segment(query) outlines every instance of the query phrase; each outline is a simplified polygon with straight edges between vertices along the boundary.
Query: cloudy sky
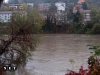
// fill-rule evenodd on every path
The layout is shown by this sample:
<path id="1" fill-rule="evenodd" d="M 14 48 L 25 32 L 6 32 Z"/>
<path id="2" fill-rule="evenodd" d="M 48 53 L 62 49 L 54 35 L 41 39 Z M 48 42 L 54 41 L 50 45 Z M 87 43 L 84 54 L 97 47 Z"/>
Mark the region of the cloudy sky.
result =
<path id="1" fill-rule="evenodd" d="M 8 0 L 3 0 L 6 2 L 8 2 Z"/>

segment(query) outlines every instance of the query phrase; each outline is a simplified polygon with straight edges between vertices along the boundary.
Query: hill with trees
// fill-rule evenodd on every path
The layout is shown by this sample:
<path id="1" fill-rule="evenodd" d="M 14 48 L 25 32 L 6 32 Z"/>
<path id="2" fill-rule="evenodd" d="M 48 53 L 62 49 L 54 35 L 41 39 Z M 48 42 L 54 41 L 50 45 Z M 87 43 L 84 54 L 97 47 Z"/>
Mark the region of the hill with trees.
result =
<path id="1" fill-rule="evenodd" d="M 66 3 L 71 2 L 77 3 L 79 1 L 77 0 L 10 0 L 7 2 L 11 4 L 12 3 L 24 3 L 22 2 L 29 3 L 29 2 L 36 3 L 42 3 L 40 2 L 45 3 L 54 3 L 60 1 L 62 1 Z"/>

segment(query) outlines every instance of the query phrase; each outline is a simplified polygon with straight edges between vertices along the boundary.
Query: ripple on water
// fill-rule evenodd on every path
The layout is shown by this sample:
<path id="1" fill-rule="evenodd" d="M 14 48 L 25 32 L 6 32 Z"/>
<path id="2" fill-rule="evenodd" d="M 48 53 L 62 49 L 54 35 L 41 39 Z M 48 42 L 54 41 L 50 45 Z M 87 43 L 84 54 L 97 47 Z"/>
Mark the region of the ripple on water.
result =
<path id="1" fill-rule="evenodd" d="M 65 74 L 67 71 L 67 69 L 71 69 L 77 71 L 78 71 L 79 67 L 82 65 L 84 65 L 84 68 L 87 68 L 87 60 L 90 55 L 91 55 L 89 50 L 88 49 L 87 45 L 89 44 L 94 45 L 100 45 L 100 35 L 80 35 L 76 34 L 78 35 L 68 34 L 44 34 L 46 35 L 41 35 L 41 42 L 34 52 L 32 58 L 34 59 L 28 62 L 26 67 L 27 71 L 29 71 L 30 75 L 65 75 Z M 69 61 L 70 59 L 74 59 L 75 63 L 74 64 L 74 68 L 73 68 L 71 63 Z M 32 70 L 27 70 L 30 69 Z"/>

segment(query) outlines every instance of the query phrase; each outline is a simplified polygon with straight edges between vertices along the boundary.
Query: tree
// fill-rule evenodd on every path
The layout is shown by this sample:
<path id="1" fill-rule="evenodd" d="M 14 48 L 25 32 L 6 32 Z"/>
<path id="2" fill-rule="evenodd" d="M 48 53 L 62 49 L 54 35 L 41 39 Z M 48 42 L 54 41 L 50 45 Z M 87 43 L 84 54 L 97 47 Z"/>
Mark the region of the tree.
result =
<path id="1" fill-rule="evenodd" d="M 93 27 L 92 28 L 92 33 L 96 34 L 100 34 L 100 23 L 95 23 Z"/>
<path id="2" fill-rule="evenodd" d="M 50 14 L 48 14 L 46 20 L 45 18 L 45 23 L 43 27 L 42 28 L 44 32 L 51 33 L 55 33 L 56 31 L 56 21 L 57 21 L 53 13 L 52 15 Z"/>
<path id="3" fill-rule="evenodd" d="M 71 22 L 71 27 L 73 31 L 73 33 L 79 34 L 77 33 L 84 33 L 85 32 L 84 29 L 85 26 L 83 24 L 75 22 L 73 22 L 72 24 Z"/>
<path id="4" fill-rule="evenodd" d="M 22 6 L 22 10 L 27 11 L 28 7 L 29 6 L 25 3 L 23 3 Z"/>
<path id="5" fill-rule="evenodd" d="M 39 8 L 39 5 L 36 3 L 35 2 L 33 7 L 37 12 Z"/>
<path id="6" fill-rule="evenodd" d="M 83 15 L 78 11 L 74 14 L 73 18 L 73 22 L 77 22 L 78 23 L 82 21 L 83 19 Z"/>
<path id="7" fill-rule="evenodd" d="M 9 10 L 9 7 L 5 6 L 3 7 L 5 11 L 6 9 L 6 11 Z"/>
<path id="8" fill-rule="evenodd" d="M 90 13 L 91 21 L 90 23 L 87 23 L 87 32 L 95 34 L 100 34 L 100 30 L 99 32 L 100 26 L 100 9 L 93 8 Z"/>
<path id="9" fill-rule="evenodd" d="M 49 9 L 49 13 L 53 13 L 51 12 L 55 13 L 57 10 L 57 6 L 56 8 L 55 4 L 51 4 L 50 8 Z"/>
<path id="10" fill-rule="evenodd" d="M 83 9 L 86 10 L 88 9 L 87 3 L 85 2 L 83 2 L 82 5 Z"/>
<path id="11" fill-rule="evenodd" d="M 42 14 L 38 13 L 38 11 L 34 9 L 32 11 L 28 11 L 27 18 L 28 18 L 28 22 L 32 25 L 33 25 L 33 31 L 31 32 L 36 33 L 42 32 L 41 31 L 43 24 L 43 19 L 44 19 Z"/>
<path id="12" fill-rule="evenodd" d="M 3 11 L 8 11 L 9 9 L 9 7 L 5 5 L 2 5 L 0 9 Z"/>
<path id="13" fill-rule="evenodd" d="M 90 13 L 91 19 L 91 20 L 93 23 L 97 23 L 100 22 L 100 9 L 93 8 Z"/>
<path id="14" fill-rule="evenodd" d="M 73 10 L 71 9 L 69 9 L 68 16 L 67 15 L 68 20 L 72 20 L 74 16 Z"/>
<path id="15" fill-rule="evenodd" d="M 39 37 L 34 37 L 36 36 L 32 35 L 32 32 L 38 33 L 42 27 L 42 24 L 43 18 L 39 13 L 34 10 L 33 11 L 29 13 L 29 11 L 27 15 L 25 15 L 19 14 L 22 12 L 16 11 L 17 14 L 12 16 L 12 20 L 11 18 L 12 22 L 11 20 L 10 25 L 7 29 L 10 29 L 12 33 L 11 33 L 9 37 L 11 37 L 7 39 L 9 40 L 5 40 L 3 37 L 1 41 L 0 39 L 1 44 L 0 42 L 0 56 L 4 56 L 2 57 L 4 58 L 0 57 L 0 64 L 2 64 L 2 66 L 6 65 L 8 61 L 8 66 L 12 66 L 14 65 L 18 67 L 18 68 L 20 67 L 24 67 L 27 62 L 29 59 L 36 46 L 37 42 L 37 38 Z M 4 61 L 6 62 L 3 62 Z"/>

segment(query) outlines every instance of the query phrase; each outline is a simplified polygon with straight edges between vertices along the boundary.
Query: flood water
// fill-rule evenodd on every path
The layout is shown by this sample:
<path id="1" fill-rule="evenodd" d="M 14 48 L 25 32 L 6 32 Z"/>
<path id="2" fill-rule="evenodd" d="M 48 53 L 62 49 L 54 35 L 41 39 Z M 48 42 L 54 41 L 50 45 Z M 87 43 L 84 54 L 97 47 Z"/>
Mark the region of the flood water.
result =
<path id="1" fill-rule="evenodd" d="M 92 50 L 87 49 L 90 47 L 86 46 L 89 44 L 94 45 L 100 45 L 100 35 L 91 35 L 75 34 L 76 35 L 72 34 L 43 34 L 42 36 L 41 34 L 41 39 L 39 45 L 33 53 L 33 57 L 32 55 L 33 60 L 31 60 L 27 63 L 26 68 L 26 70 L 30 73 L 27 75 L 65 75 L 65 74 L 67 71 L 67 69 L 74 70 L 74 71 L 78 71 L 79 67 L 82 65 L 85 67 L 83 68 L 87 68 L 87 58 L 91 55 L 90 52 Z M 76 62 L 73 64 L 72 64 L 68 61 L 71 59 L 72 59 Z"/>

